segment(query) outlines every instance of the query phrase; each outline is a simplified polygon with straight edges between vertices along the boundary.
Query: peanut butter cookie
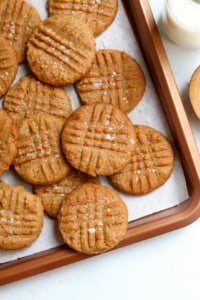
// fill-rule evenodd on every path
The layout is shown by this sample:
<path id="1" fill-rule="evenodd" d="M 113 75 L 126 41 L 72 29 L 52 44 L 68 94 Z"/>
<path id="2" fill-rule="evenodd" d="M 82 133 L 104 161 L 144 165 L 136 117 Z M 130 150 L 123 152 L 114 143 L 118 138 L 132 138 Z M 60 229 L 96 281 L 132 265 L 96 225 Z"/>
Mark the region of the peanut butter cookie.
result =
<path id="1" fill-rule="evenodd" d="M 0 249 L 13 250 L 29 246 L 39 235 L 42 229 L 43 225 L 43 209 L 41 199 L 35 195 L 25 191 L 22 186 L 18 186 L 12 187 L 5 183 L 0 182 Z"/>
<path id="2" fill-rule="evenodd" d="M 131 111 L 139 102 L 142 98 L 146 87 L 146 83 L 143 71 L 137 61 L 124 52 L 117 50 L 108 49 L 97 51 L 95 59 L 90 70 L 80 81 L 76 83 L 76 89 L 80 97 L 81 102 L 84 104 L 89 104 L 98 102 L 101 103 L 108 103 L 116 106 L 125 112 Z"/>
<path id="3" fill-rule="evenodd" d="M 135 129 L 137 138 L 137 143 L 135 151 L 132 155 L 131 161 L 123 168 L 118 172 L 109 177 L 111 184 L 119 190 L 125 193 L 135 195 L 142 195 L 150 192 L 154 190 L 164 184 L 170 176 L 173 170 L 174 164 L 174 154 L 173 149 L 171 145 L 165 137 L 158 131 L 148 126 L 140 125 L 135 125 Z"/>
<path id="4" fill-rule="evenodd" d="M 22 120 L 19 126 L 18 153 L 13 163 L 14 168 L 20 177 L 25 181 L 34 185 L 47 185 L 52 184 L 61 180 L 65 177 L 70 170 L 70 168 L 63 155 L 60 145 L 60 136 L 65 120 L 45 114 L 36 114 Z"/>
<path id="5" fill-rule="evenodd" d="M 63 88 L 53 87 L 47 84 L 42 83 L 33 76 L 31 75 L 21 77 L 21 78 L 15 85 L 10 88 L 4 98 L 3 107 L 10 113 L 14 120 L 18 123 L 24 118 L 36 113 L 42 112 L 47 113 L 53 116 L 64 118 L 66 119 L 72 111 L 71 99 Z"/>
<path id="6" fill-rule="evenodd" d="M 190 81 L 189 86 L 189 96 L 190 102 L 192 106 L 194 112 L 197 118 L 200 120 L 200 66 L 198 66 L 194 72 Z"/>
<path id="7" fill-rule="evenodd" d="M 0 36 L 0 98 L 6 93 L 9 88 L 11 84 L 15 78 L 18 68 L 18 64 L 15 50 L 8 40 L 7 40 L 2 36 Z"/>
<path id="8" fill-rule="evenodd" d="M 72 84 L 86 74 L 86 73 L 90 68 L 95 56 L 95 40 L 91 31 L 87 25 L 77 16 L 70 16 L 67 18 L 57 15 L 55 15 L 44 20 L 35 30 L 28 43 L 27 50 L 27 60 L 32 71 L 39 80 L 54 86 L 59 86 Z"/>
<path id="9" fill-rule="evenodd" d="M 61 181 L 52 185 L 46 186 L 35 186 L 34 189 L 35 194 L 39 196 L 42 200 L 45 212 L 52 218 L 56 218 L 63 201 L 68 195 L 70 193 L 79 186 L 87 182 L 91 182 L 98 183 L 98 178 L 95 177 L 95 178 L 79 172 L 74 169 L 72 169 L 66 177 Z"/>
<path id="10" fill-rule="evenodd" d="M 76 251 L 88 254 L 95 254 L 104 252 L 109 250 L 116 246 L 124 237 L 127 229 L 128 219 L 128 211 L 126 206 L 117 193 L 111 189 L 107 187 L 90 183 L 86 183 L 79 187 L 67 196 L 69 197 L 64 200 L 58 215 L 58 226 L 65 243 Z"/>
<path id="11" fill-rule="evenodd" d="M 17 142 L 18 134 L 16 126 L 14 122 L 7 112 L 2 109 L 0 109 L 0 176 L 2 176 L 4 172 L 8 170 L 13 161 L 17 154 Z"/>
<path id="12" fill-rule="evenodd" d="M 135 130 L 128 116 L 119 109 L 109 104 L 98 103 L 96 104 L 85 105 L 77 109 L 70 115 L 65 124 L 63 129 L 61 138 L 63 151 L 68 161 L 72 166 L 80 171 L 92 176 L 101 175 L 110 175 L 118 171 L 130 161 L 133 150 L 134 152 L 136 141 Z"/>
<path id="13" fill-rule="evenodd" d="M 77 15 L 82 15 L 86 23 L 88 23 L 93 31 L 95 36 L 103 32 L 113 21 L 116 15 L 118 8 L 118 0 L 100 0 L 102 1 L 94 0 L 55 0 L 48 0 L 48 9 L 50 15 L 59 14 L 67 18 L 70 14 Z"/>
<path id="14" fill-rule="evenodd" d="M 30 37 L 32 33 L 34 28 L 39 24 L 41 20 L 39 15 L 36 9 L 30 4 L 23 0 L 0 0 L 0 34 L 7 38 L 14 47 L 16 51 L 18 63 L 23 62 L 25 58 L 26 46 L 27 42 Z"/>

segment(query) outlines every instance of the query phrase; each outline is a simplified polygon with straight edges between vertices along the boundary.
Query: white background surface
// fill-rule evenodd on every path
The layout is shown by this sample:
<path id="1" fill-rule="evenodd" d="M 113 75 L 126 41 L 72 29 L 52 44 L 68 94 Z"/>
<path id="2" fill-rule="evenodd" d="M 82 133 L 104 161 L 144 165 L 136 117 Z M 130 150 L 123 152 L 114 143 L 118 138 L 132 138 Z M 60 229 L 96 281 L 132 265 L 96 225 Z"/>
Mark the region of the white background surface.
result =
<path id="1" fill-rule="evenodd" d="M 200 291 L 199 287 L 200 273 L 200 219 L 192 224 L 184 228 L 117 250 L 71 265 L 70 265 L 1 287 L 0 288 L 0 300 L 13 299 L 38 299 L 67 299 L 88 300 L 92 299 L 96 300 L 119 299 L 127 300 L 132 299 L 142 300 L 149 299 L 155 300 L 159 299 L 195 300 L 200 299 Z M 195 136 L 198 138 L 198 128 L 200 128 L 200 122 L 196 120 L 188 103 L 187 94 L 187 85 L 194 69 L 200 61 L 200 50 L 193 50 L 183 49 L 172 44 L 167 38 L 163 32 L 159 19 L 164 7 L 164 0 L 149 0 L 160 29 L 171 65 L 190 120 L 194 129 Z"/>

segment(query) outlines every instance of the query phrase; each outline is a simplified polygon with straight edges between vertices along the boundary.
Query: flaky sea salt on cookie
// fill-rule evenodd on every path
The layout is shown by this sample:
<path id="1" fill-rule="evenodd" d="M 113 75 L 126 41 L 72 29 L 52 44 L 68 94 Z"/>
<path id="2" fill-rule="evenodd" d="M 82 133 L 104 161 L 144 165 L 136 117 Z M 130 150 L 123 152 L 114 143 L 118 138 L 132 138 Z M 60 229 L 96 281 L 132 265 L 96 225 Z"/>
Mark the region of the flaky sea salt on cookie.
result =
<path id="1" fill-rule="evenodd" d="M 18 152 L 13 164 L 15 170 L 22 179 L 27 182 L 34 185 L 47 185 L 52 184 L 61 180 L 67 175 L 70 170 L 70 168 L 63 155 L 60 144 L 60 136 L 65 120 L 45 114 L 40 113 L 31 116 L 31 117 L 23 119 L 18 127 L 19 134 L 18 143 Z"/>
<path id="2" fill-rule="evenodd" d="M 137 142 L 135 151 L 132 155 L 131 160 L 127 165 L 118 172 L 109 177 L 111 184 L 119 190 L 125 193 L 135 195 L 142 195 L 150 192 L 154 190 L 164 184 L 169 178 L 173 170 L 174 164 L 174 154 L 172 146 L 163 134 L 151 127 L 142 125 L 134 125 L 135 129 L 137 138 Z"/>
<path id="3" fill-rule="evenodd" d="M 28 40 L 33 31 L 34 28 L 38 25 L 41 20 L 39 14 L 35 8 L 24 0 L 0 0 L 0 34 L 7 38 L 14 47 L 16 51 L 18 63 L 23 62 L 25 58 L 26 46 Z"/>
<path id="4" fill-rule="evenodd" d="M 68 18 L 68 15 L 83 15 L 85 22 L 89 24 L 95 36 L 99 34 L 105 30 L 113 21 L 116 15 L 118 8 L 118 0 L 77 0 L 48 0 L 48 10 L 50 15 L 60 14 L 64 18 Z"/>
<path id="5" fill-rule="evenodd" d="M 128 213 L 127 206 L 115 191 L 107 187 L 90 183 L 86 183 L 75 190 L 64 200 L 58 215 L 58 225 L 64 241 L 65 243 L 76 251 L 88 254 L 93 254 L 102 253 L 111 249 L 117 245 L 124 237 L 127 231 L 128 219 Z"/>
<path id="6" fill-rule="evenodd" d="M 63 152 L 67 160 L 72 166 L 80 171 L 92 176 L 103 175 L 110 175 L 118 171 L 128 163 L 135 148 L 136 142 L 135 130 L 128 116 L 119 109 L 109 104 L 98 103 L 96 104 L 85 105 L 77 109 L 70 115 L 65 124 L 61 136 Z"/>
<path id="7" fill-rule="evenodd" d="M 18 132 L 15 124 L 13 120 L 8 114 L 7 112 L 2 109 L 0 109 L 0 176 L 2 176 L 4 172 L 8 170 L 13 161 L 17 154 L 17 146 Z"/>
<path id="8" fill-rule="evenodd" d="M 47 186 L 35 186 L 34 189 L 35 194 L 39 196 L 41 198 L 44 208 L 45 212 L 52 218 L 56 218 L 58 214 L 63 201 L 71 192 L 81 185 L 87 182 L 89 182 L 98 183 L 99 181 L 98 177 L 92 177 L 78 171 L 74 169 L 71 169 L 71 170 L 62 181 L 60 181 L 57 183 Z"/>
<path id="9" fill-rule="evenodd" d="M 95 56 L 95 40 L 93 35 L 87 24 L 84 23 L 81 17 L 77 16 L 69 16 L 67 19 L 56 15 L 46 19 L 38 26 L 29 40 L 27 47 L 27 60 L 32 71 L 39 80 L 54 86 L 59 86 L 72 84 L 86 74 L 90 68 Z"/>
<path id="10" fill-rule="evenodd" d="M 12 86 L 5 95 L 3 105 L 4 109 L 10 113 L 14 120 L 18 123 L 24 118 L 40 112 L 47 113 L 54 116 L 66 119 L 72 111 L 71 99 L 64 89 L 64 88 L 53 87 L 38 80 L 32 75 L 28 75 L 23 77 Z"/>
<path id="11" fill-rule="evenodd" d="M 127 112 L 131 111 L 139 102 L 143 97 L 146 85 L 145 76 L 138 62 L 124 51 L 122 51 L 111 49 L 104 49 L 96 52 L 95 61 L 94 61 L 90 70 L 81 80 L 76 83 L 76 89 L 80 97 L 80 99 L 83 104 L 100 103 L 108 103 L 114 105 L 122 110 L 122 111 Z"/>
<path id="12" fill-rule="evenodd" d="M 12 187 L 5 183 L 0 182 L 0 249 L 13 250 L 29 246 L 39 235 L 42 229 L 43 225 L 43 218 L 44 216 L 42 203 L 40 198 L 28 192 L 26 192 L 22 186 L 18 186 Z"/>
<path id="13" fill-rule="evenodd" d="M 2 97 L 7 91 L 15 78 L 18 69 L 18 65 L 16 53 L 14 48 L 9 42 L 9 41 L 2 36 L 0 36 L 0 97 Z"/>

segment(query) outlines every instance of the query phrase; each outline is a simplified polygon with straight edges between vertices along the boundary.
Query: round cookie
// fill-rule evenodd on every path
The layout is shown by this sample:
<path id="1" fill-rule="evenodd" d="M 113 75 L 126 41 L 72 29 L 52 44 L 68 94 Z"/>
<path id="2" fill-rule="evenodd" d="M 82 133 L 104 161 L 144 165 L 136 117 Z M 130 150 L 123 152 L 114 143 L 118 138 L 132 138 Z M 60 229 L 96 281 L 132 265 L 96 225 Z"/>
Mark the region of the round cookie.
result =
<path id="1" fill-rule="evenodd" d="M 47 84 L 42 83 L 33 76 L 29 75 L 23 77 L 9 89 L 7 93 L 4 98 L 3 107 L 12 115 L 13 119 L 17 122 L 21 121 L 24 118 L 36 113 L 42 112 L 47 113 L 53 116 L 64 118 L 66 119 L 72 111 L 71 100 L 65 90 L 62 88 L 53 87 Z"/>
<path id="2" fill-rule="evenodd" d="M 26 192 L 22 186 L 16 186 L 14 187 L 0 181 L 0 249 L 13 250 L 29 246 L 39 235 L 42 229 L 43 225 L 43 216 L 44 216 L 42 204 L 40 198 L 28 192 Z"/>
<path id="3" fill-rule="evenodd" d="M 34 185 L 47 185 L 52 184 L 61 180 L 67 175 L 70 170 L 70 168 L 63 155 L 60 145 L 60 136 L 65 120 L 45 114 L 36 114 L 24 119 L 20 123 L 19 128 L 18 153 L 13 163 L 14 168 L 18 175 L 25 181 Z"/>
<path id="4" fill-rule="evenodd" d="M 146 84 L 144 74 L 138 62 L 123 51 L 109 49 L 97 51 L 95 59 L 91 68 L 87 74 L 78 82 L 76 84 L 76 89 L 80 97 L 81 102 L 84 104 L 89 104 L 97 102 L 104 103 L 109 103 L 116 106 L 125 112 L 128 112 L 136 106 L 142 98 L 145 90 Z"/>
<path id="5" fill-rule="evenodd" d="M 107 187 L 90 183 L 86 183 L 76 189 L 64 200 L 58 215 L 58 226 L 65 243 L 76 251 L 88 254 L 93 254 L 102 253 L 111 249 L 117 245 L 124 237 L 127 229 L 128 219 L 128 211 L 126 206 L 117 193 L 111 189 Z"/>
<path id="6" fill-rule="evenodd" d="M 18 68 L 18 64 L 17 60 L 16 53 L 13 47 L 9 42 L 9 41 L 2 36 L 0 36 L 0 97 L 2 97 L 7 91 L 15 78 Z"/>
<path id="7" fill-rule="evenodd" d="M 39 80 L 54 86 L 60 86 L 72 84 L 86 74 L 86 73 L 90 68 L 95 56 L 95 39 L 88 26 L 83 22 L 81 17 L 75 16 L 70 16 L 64 19 L 60 16 L 55 15 L 46 19 L 36 28 L 27 45 L 27 60 L 32 71 Z"/>
<path id="8" fill-rule="evenodd" d="M 82 15 L 85 21 L 89 24 L 93 31 L 95 36 L 103 32 L 113 21 L 117 13 L 118 7 L 118 0 L 103 0 L 99 1 L 83 0 L 76 1 L 78 0 L 48 0 L 48 10 L 50 15 L 59 14 L 63 16 L 65 14 L 67 19 L 67 17 L 72 14 L 75 15 Z"/>
<path id="9" fill-rule="evenodd" d="M 13 161 L 17 154 L 17 142 L 18 134 L 16 126 L 14 122 L 7 112 L 2 109 L 0 109 L 0 176 L 2 176 L 4 172 L 8 170 Z"/>
<path id="10" fill-rule="evenodd" d="M 189 96 L 190 102 L 197 118 L 200 120 L 200 66 L 198 66 L 194 72 L 190 81 L 189 86 Z"/>
<path id="11" fill-rule="evenodd" d="M 0 3 L 0 34 L 7 38 L 14 47 L 16 51 L 18 63 L 23 62 L 25 58 L 26 46 L 28 40 L 32 33 L 34 28 L 38 25 L 41 20 L 39 15 L 36 9 L 30 4 L 23 0 L 1 0 Z"/>
<path id="12" fill-rule="evenodd" d="M 64 126 L 61 137 L 63 151 L 69 163 L 78 170 L 92 176 L 103 175 L 110 175 L 118 171 L 128 163 L 135 148 L 136 137 L 134 128 L 128 116 L 116 107 L 109 104 L 96 103 L 98 104 L 94 104 L 81 106 L 72 113 L 67 120 Z"/>
<path id="13" fill-rule="evenodd" d="M 119 190 L 125 193 L 135 195 L 142 195 L 150 192 L 154 190 L 164 184 L 170 176 L 173 170 L 174 164 L 174 153 L 171 145 L 165 137 L 158 131 L 148 126 L 140 125 L 135 125 L 135 129 L 137 138 L 137 145 L 135 151 L 132 156 L 130 161 L 125 167 L 115 174 L 109 177 L 109 179 L 112 185 Z"/>
<path id="14" fill-rule="evenodd" d="M 89 181 L 89 182 L 98 183 L 98 178 L 91 177 L 85 174 L 79 172 L 74 169 L 72 169 L 63 180 L 59 182 L 52 185 L 46 186 L 35 186 L 34 189 L 35 194 L 37 195 L 41 198 L 45 212 L 52 218 L 56 218 L 57 216 L 63 201 L 67 196 L 70 193 L 79 186 Z"/>

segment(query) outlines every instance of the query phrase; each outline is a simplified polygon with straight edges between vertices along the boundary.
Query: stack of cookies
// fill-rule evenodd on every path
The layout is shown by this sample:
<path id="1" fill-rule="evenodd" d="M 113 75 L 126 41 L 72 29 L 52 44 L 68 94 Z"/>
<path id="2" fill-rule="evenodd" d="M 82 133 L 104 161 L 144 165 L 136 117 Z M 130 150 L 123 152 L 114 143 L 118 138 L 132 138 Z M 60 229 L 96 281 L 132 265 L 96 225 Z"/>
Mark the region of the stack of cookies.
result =
<path id="1" fill-rule="evenodd" d="M 145 77 L 139 63 L 126 52 L 115 49 L 104 49 L 96 51 L 96 36 L 103 32 L 114 20 L 118 7 L 118 0 L 86 1 L 61 0 L 63 1 L 47 0 L 49 17 L 42 21 L 36 9 L 23 0 L 1 0 L 0 5 L 0 37 L 2 51 L 0 53 L 0 94 L 4 96 L 3 107 L 0 111 L 0 177 L 11 167 L 26 182 L 32 185 L 34 194 L 26 192 L 22 187 L 12 187 L 5 183 L 0 182 L 0 249 L 16 249 L 30 245 L 41 232 L 43 224 L 43 211 L 58 222 L 58 227 L 65 243 L 76 251 L 91 254 L 101 253 L 113 248 L 122 240 L 126 233 L 128 222 L 128 208 L 116 190 L 133 195 L 140 195 L 151 192 L 165 183 L 172 173 L 174 164 L 174 155 L 172 147 L 166 138 L 158 131 L 150 127 L 133 124 L 127 113 L 134 109 L 143 97 L 146 86 Z M 73 84 L 81 103 L 80 107 L 73 111 L 73 101 L 67 93 L 65 87 Z M 26 63 L 30 72 L 12 85 L 18 69 L 18 63 Z M 106 177 L 111 186 L 102 186 L 100 176 Z"/>

